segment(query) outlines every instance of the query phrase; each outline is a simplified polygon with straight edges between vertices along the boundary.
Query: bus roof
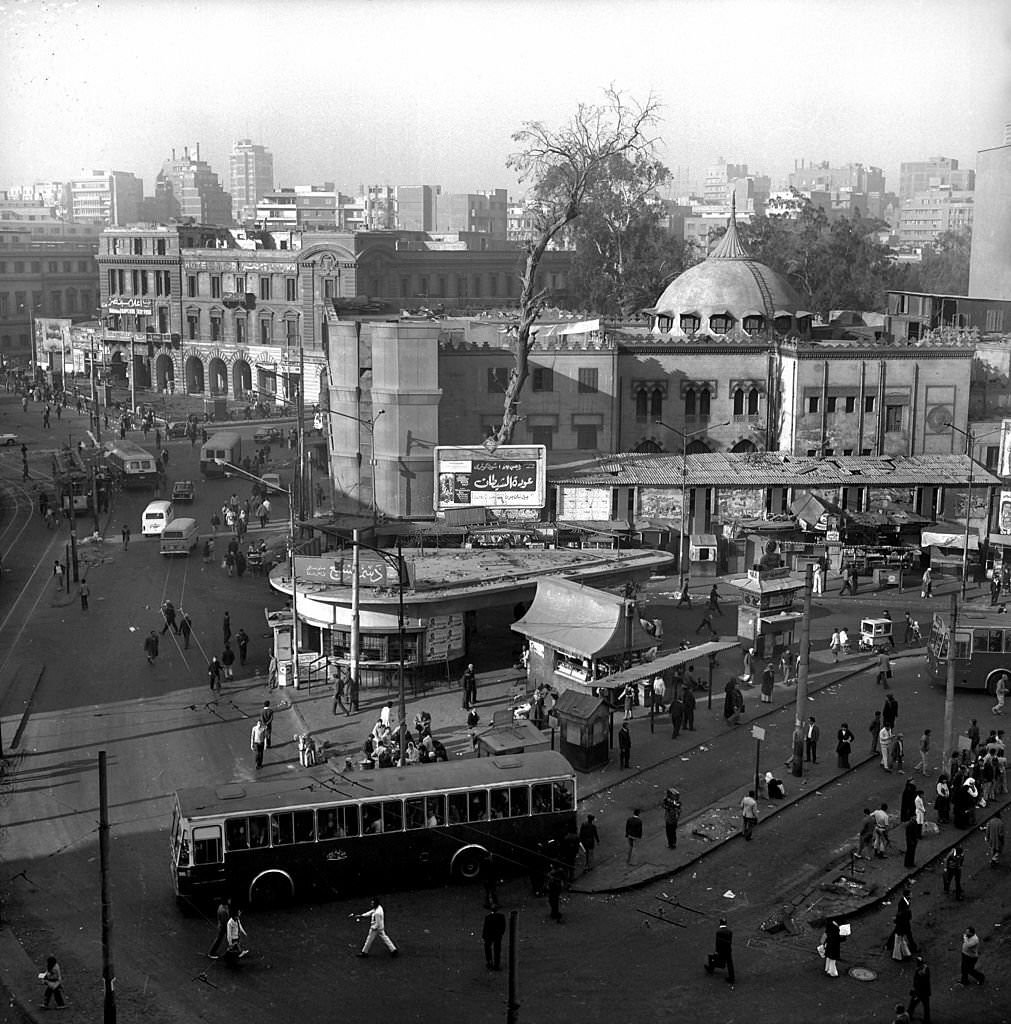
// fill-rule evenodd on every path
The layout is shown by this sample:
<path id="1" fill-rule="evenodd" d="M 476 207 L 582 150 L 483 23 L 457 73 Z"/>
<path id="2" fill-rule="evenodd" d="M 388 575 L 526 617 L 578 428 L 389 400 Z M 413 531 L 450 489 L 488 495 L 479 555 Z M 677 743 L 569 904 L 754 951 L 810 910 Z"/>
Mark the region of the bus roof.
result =
<path id="1" fill-rule="evenodd" d="M 216 787 L 205 786 L 182 789 L 176 793 L 182 816 L 186 818 L 216 817 L 222 815 L 258 812 L 315 805 L 319 803 L 381 799 L 435 791 L 470 788 L 475 786 L 508 784 L 533 779 L 572 776 L 573 769 L 565 758 L 557 751 L 541 751 L 494 757 L 381 769 L 370 772 L 356 772 L 352 778 L 320 766 L 297 776 L 287 776 L 272 780 L 227 783 Z"/>
<path id="2" fill-rule="evenodd" d="M 997 607 L 963 605 L 958 608 L 957 626 L 966 628 L 979 627 L 987 627 L 1011 629 L 1011 616 L 1006 612 L 999 611 Z M 945 627 L 950 626 L 951 617 L 950 612 L 935 612 L 935 615 Z"/>
<path id="3" fill-rule="evenodd" d="M 105 447 L 106 453 L 119 453 L 126 456 L 133 457 L 145 457 L 154 461 L 154 455 L 133 441 L 124 439 L 106 442 Z"/>
<path id="4" fill-rule="evenodd" d="M 203 444 L 207 445 L 227 447 L 236 441 L 241 439 L 240 432 L 233 430 L 226 430 L 216 432 L 208 436 L 208 440 Z"/>

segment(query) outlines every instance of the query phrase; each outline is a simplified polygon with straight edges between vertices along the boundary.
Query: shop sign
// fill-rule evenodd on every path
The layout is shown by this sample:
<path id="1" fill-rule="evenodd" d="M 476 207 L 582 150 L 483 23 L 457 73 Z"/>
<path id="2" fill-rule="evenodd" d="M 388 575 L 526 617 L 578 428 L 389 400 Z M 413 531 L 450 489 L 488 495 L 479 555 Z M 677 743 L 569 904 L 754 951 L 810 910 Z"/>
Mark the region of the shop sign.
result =
<path id="1" fill-rule="evenodd" d="M 329 556 L 295 556 L 294 562 L 296 579 L 300 585 L 318 585 L 351 586 L 353 577 L 353 561 L 351 555 L 336 558 Z M 358 578 L 360 586 L 373 588 L 390 586 L 395 584 L 391 567 L 383 560 L 367 557 L 363 553 L 360 559 Z"/>
<path id="2" fill-rule="evenodd" d="M 138 315 L 153 315 L 153 305 L 149 300 L 138 297 L 115 297 L 108 300 L 108 312 L 113 313 L 128 313 Z"/>
<path id="3" fill-rule="evenodd" d="M 546 448 L 542 445 L 510 445 L 499 447 L 490 452 L 481 446 L 436 446 L 434 455 L 436 488 L 434 505 L 437 512 L 452 508 L 472 506 L 539 509 L 544 506 L 546 493 Z"/>

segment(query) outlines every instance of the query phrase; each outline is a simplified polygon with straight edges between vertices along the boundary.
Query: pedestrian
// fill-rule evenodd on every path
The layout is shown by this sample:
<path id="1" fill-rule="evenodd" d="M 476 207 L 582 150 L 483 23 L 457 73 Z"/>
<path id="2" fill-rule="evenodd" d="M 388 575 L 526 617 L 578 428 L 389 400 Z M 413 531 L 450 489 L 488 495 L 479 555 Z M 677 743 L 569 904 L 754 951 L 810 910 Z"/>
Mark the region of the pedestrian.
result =
<path id="1" fill-rule="evenodd" d="M 849 770 L 851 766 L 849 760 L 852 748 L 852 744 L 855 738 L 853 734 L 850 730 L 847 723 L 843 722 L 837 733 L 837 744 L 836 748 L 837 758 L 837 765 L 840 770 Z"/>
<path id="2" fill-rule="evenodd" d="M 926 776 L 931 773 L 928 764 L 930 745 L 931 730 L 927 727 L 922 734 L 919 743 L 920 760 L 913 770 L 920 770 L 922 775 Z"/>
<path id="3" fill-rule="evenodd" d="M 812 575 L 813 581 L 813 595 L 816 596 L 822 595 L 824 591 L 824 571 L 820 563 L 816 563 L 813 567 Z"/>
<path id="4" fill-rule="evenodd" d="M 353 673 L 349 673 L 349 685 L 348 689 L 349 699 L 349 705 L 353 713 L 359 712 L 359 682 L 357 674 Z"/>
<path id="5" fill-rule="evenodd" d="M 467 726 L 472 748 L 476 750 L 478 743 L 478 726 L 480 722 L 480 715 L 475 707 L 471 707 L 467 714 Z"/>
<path id="6" fill-rule="evenodd" d="M 128 549 L 131 535 L 130 527 L 124 523 L 121 530 L 121 534 L 123 549 L 124 551 Z"/>
<path id="7" fill-rule="evenodd" d="M 900 799 L 900 822 L 905 823 L 914 817 L 916 792 L 916 784 L 911 780 L 906 780 Z"/>
<path id="8" fill-rule="evenodd" d="M 268 750 L 271 747 L 272 733 L 272 726 L 274 715 L 274 711 L 269 700 L 264 700 L 260 715 L 260 721 L 264 727 L 265 735 L 265 745 Z"/>
<path id="9" fill-rule="evenodd" d="M 875 711 L 873 719 L 869 729 L 871 735 L 870 754 L 873 755 L 877 753 L 879 748 L 879 738 L 882 726 L 880 711 Z"/>
<path id="10" fill-rule="evenodd" d="M 656 713 L 662 714 L 665 708 L 666 686 L 662 675 L 657 675 L 653 680 L 652 684 L 653 698 L 653 708 Z"/>
<path id="11" fill-rule="evenodd" d="M 506 918 L 497 905 L 493 905 L 485 917 L 482 929 L 482 934 L 487 970 L 501 970 L 501 947 L 506 928 Z"/>
<path id="12" fill-rule="evenodd" d="M 624 711 L 623 719 L 628 720 L 633 718 L 633 706 L 637 689 L 634 683 L 628 682 L 624 687 L 621 693 L 621 698 Z"/>
<path id="13" fill-rule="evenodd" d="M 560 909 L 560 901 L 562 890 L 562 873 L 560 867 L 554 863 L 549 869 L 547 873 L 546 888 L 550 912 L 550 918 L 558 923 L 563 919 Z"/>
<path id="14" fill-rule="evenodd" d="M 886 698 L 882 710 L 882 721 L 884 726 L 894 730 L 898 713 L 898 703 L 893 694 L 889 693 Z"/>
<path id="15" fill-rule="evenodd" d="M 161 610 L 163 617 L 163 627 L 160 634 L 163 634 L 170 629 L 178 636 L 180 629 L 176 622 L 176 610 L 173 604 L 170 600 L 165 600 L 161 606 Z"/>
<path id="16" fill-rule="evenodd" d="M 626 864 L 631 864 L 636 842 L 642 839 L 643 831 L 643 823 L 640 814 L 640 808 L 635 808 L 630 816 L 626 821 L 625 832 L 628 848 L 626 860 Z"/>
<path id="17" fill-rule="evenodd" d="M 600 841 L 599 834 L 595 821 L 595 815 L 588 814 L 585 822 L 581 825 L 578 836 L 580 844 L 584 852 L 585 862 L 585 872 L 593 869 L 594 850 Z"/>
<path id="18" fill-rule="evenodd" d="M 840 597 L 848 592 L 855 597 L 857 590 L 857 570 L 855 565 L 843 568 L 842 573 L 844 577 L 844 581 L 840 591 Z"/>
<path id="19" fill-rule="evenodd" d="M 758 821 L 758 808 L 755 791 L 750 789 L 746 796 L 742 797 L 740 804 L 742 817 L 742 830 L 745 840 L 750 841 L 755 827 Z"/>
<path id="20" fill-rule="evenodd" d="M 889 657 L 884 651 L 880 651 L 877 658 L 877 669 L 876 684 L 883 686 L 887 691 L 890 687 L 888 681 L 891 674 L 891 666 Z"/>
<path id="21" fill-rule="evenodd" d="M 188 649 L 192 632 L 192 622 L 190 617 L 187 613 L 183 612 L 179 625 L 179 634 L 184 638 L 184 649 Z"/>
<path id="22" fill-rule="evenodd" d="M 903 889 L 902 894 L 897 902 L 894 929 L 892 937 L 891 955 L 894 960 L 901 961 L 910 956 L 917 954 L 917 947 L 911 932 L 911 888 L 907 884 Z"/>
<path id="23" fill-rule="evenodd" d="M 221 691 L 221 685 L 222 667 L 220 662 L 216 656 L 213 656 L 208 665 L 208 678 L 211 691 Z"/>
<path id="24" fill-rule="evenodd" d="M 362 949 L 357 955 L 363 958 L 369 956 L 369 951 L 378 937 L 388 949 L 392 957 L 396 957 L 400 951 L 389 937 L 385 929 L 385 912 L 378 896 L 373 896 L 371 902 L 371 909 L 358 916 L 358 921 L 368 918 L 370 923 L 369 930 Z"/>
<path id="25" fill-rule="evenodd" d="M 481 857 L 478 867 L 478 877 L 484 887 L 485 909 L 491 909 L 498 904 L 497 893 L 498 870 L 491 853 L 486 851 Z"/>
<path id="26" fill-rule="evenodd" d="M 904 860 L 904 866 L 910 869 L 916 867 L 915 858 L 916 850 L 920 836 L 920 828 L 915 817 L 906 822 L 905 831 L 906 846 Z"/>
<path id="27" fill-rule="evenodd" d="M 250 749 L 254 752 L 255 769 L 259 769 L 262 767 L 266 740 L 266 730 L 262 722 L 259 718 L 253 725 L 251 731 Z"/>
<path id="28" fill-rule="evenodd" d="M 923 1006 L 924 1024 L 930 1024 L 931 1020 L 930 1006 L 931 990 L 931 980 L 929 967 L 922 956 L 917 956 L 916 961 L 917 965 L 912 977 L 910 998 L 907 1011 L 911 1017 L 918 1005 Z"/>
<path id="29" fill-rule="evenodd" d="M 235 660 L 235 654 L 230 644 L 226 640 L 220 659 L 224 672 L 225 679 L 234 679 L 233 668 Z"/>
<path id="30" fill-rule="evenodd" d="M 805 729 L 805 760 L 812 763 L 817 763 L 817 746 L 820 733 L 820 729 L 814 716 L 809 716 L 808 724 Z"/>
<path id="31" fill-rule="evenodd" d="M 237 647 L 240 666 L 245 666 L 248 652 L 249 637 L 244 628 L 240 627 L 236 634 L 235 638 Z"/>
<path id="32" fill-rule="evenodd" d="M 153 664 L 159 653 L 159 642 L 157 633 L 152 629 L 144 641 L 144 650 L 149 664 Z"/>
<path id="33" fill-rule="evenodd" d="M 863 808 L 864 817 L 858 839 L 858 847 L 856 856 L 862 859 L 866 859 L 868 855 L 867 851 L 872 850 L 873 846 L 874 832 L 876 820 L 873 812 L 868 808 Z"/>
<path id="34" fill-rule="evenodd" d="M 620 768 L 625 769 L 630 768 L 631 738 L 627 722 L 623 722 L 618 734 L 618 741 L 620 760 Z"/>
<path id="35" fill-rule="evenodd" d="M 54 564 L 53 575 L 56 582 L 56 590 L 60 591 L 63 587 L 65 572 L 65 568 L 62 562 L 57 559 Z"/>
<path id="36" fill-rule="evenodd" d="M 344 695 L 346 691 L 347 681 L 350 673 L 346 666 L 341 666 L 335 676 L 333 682 L 333 694 L 332 713 L 336 717 L 338 705 L 348 718 L 351 713 L 344 703 Z"/>
<path id="37" fill-rule="evenodd" d="M 948 774 L 940 773 L 935 788 L 935 797 L 933 808 L 937 814 L 939 824 L 947 824 L 950 820 L 951 799 Z"/>
<path id="38" fill-rule="evenodd" d="M 669 849 L 675 849 L 677 845 L 677 832 L 681 811 L 680 794 L 676 788 L 669 787 L 662 803 L 667 844 Z"/>
<path id="39" fill-rule="evenodd" d="M 990 867 L 998 867 L 1003 852 L 1005 839 L 1005 827 L 999 809 L 987 823 L 985 830 L 985 836 Z"/>
<path id="40" fill-rule="evenodd" d="M 990 605 L 994 606 L 998 604 L 1001 591 L 1001 580 L 999 574 L 995 572 L 992 577 L 990 585 Z"/>
<path id="41" fill-rule="evenodd" d="M 680 686 L 675 684 L 669 709 L 669 711 L 672 727 L 672 738 L 678 738 L 683 722 L 683 702 L 680 693 Z"/>
<path id="42" fill-rule="evenodd" d="M 242 950 L 241 939 L 248 936 L 241 922 L 241 910 L 237 907 L 233 907 L 228 920 L 227 929 L 226 959 L 237 960 L 247 955 L 248 950 Z"/>
<path id="43" fill-rule="evenodd" d="M 681 698 L 683 710 L 683 720 L 684 728 L 689 731 L 695 731 L 694 720 L 694 716 L 696 705 L 696 699 L 693 686 L 686 685 L 681 688 Z"/>
<path id="44" fill-rule="evenodd" d="M 686 606 L 691 608 L 691 598 L 688 586 L 688 582 L 685 577 L 681 577 L 679 583 L 678 601 L 676 607 Z"/>
<path id="45" fill-rule="evenodd" d="M 47 957 L 45 972 L 40 973 L 39 978 L 44 986 L 42 1008 L 48 1009 L 51 1001 L 55 1001 L 56 1008 L 62 1008 L 66 1005 L 62 988 L 62 970 L 55 956 L 51 955 Z"/>
<path id="46" fill-rule="evenodd" d="M 839 659 L 839 655 L 841 648 L 841 639 L 839 627 L 835 627 L 831 635 L 829 646 L 830 651 L 833 656 L 833 661 L 837 663 Z"/>
<path id="47" fill-rule="evenodd" d="M 976 980 L 979 985 L 983 985 L 985 981 L 985 975 L 977 969 L 979 954 L 979 938 L 974 928 L 970 926 L 965 929 L 962 937 L 961 956 L 961 979 L 959 985 L 968 986 L 970 976 Z"/>
<path id="48" fill-rule="evenodd" d="M 1001 672 L 997 679 L 995 690 L 996 702 L 992 709 L 992 715 L 1003 715 L 1009 684 L 1009 678 L 1007 672 Z"/>
<path id="49" fill-rule="evenodd" d="M 476 702 L 476 678 L 473 664 L 468 664 L 461 678 L 462 704 L 462 709 L 469 710 L 472 704 Z"/>
<path id="50" fill-rule="evenodd" d="M 79 594 L 81 607 L 82 611 L 88 611 L 88 601 L 90 594 L 90 588 L 86 579 L 82 578 L 79 588 Z"/>
<path id="51" fill-rule="evenodd" d="M 708 629 L 713 638 L 718 638 L 719 634 L 712 622 L 714 613 L 710 608 L 707 608 L 695 632 L 695 636 L 704 630 Z"/>
<path id="52" fill-rule="evenodd" d="M 225 611 L 223 618 L 222 627 L 223 639 L 223 643 L 226 644 L 231 640 L 231 630 L 230 615 L 228 611 Z"/>
<path id="53" fill-rule="evenodd" d="M 733 959 L 733 931 L 728 927 L 726 918 L 721 918 L 715 935 L 714 952 L 708 956 L 704 969 L 711 976 L 716 968 L 726 968 L 726 982 L 733 986 L 735 982 L 735 975 Z"/>
<path id="54" fill-rule="evenodd" d="M 963 899 L 962 881 L 962 872 L 965 854 L 960 845 L 956 845 L 948 853 L 943 864 L 943 890 L 945 894 L 950 894 L 953 885 L 956 902 Z"/>
<path id="55" fill-rule="evenodd" d="M 834 978 L 838 977 L 837 961 L 841 958 L 841 944 L 843 940 L 839 923 L 834 919 L 829 919 L 826 923 L 822 943 L 822 947 L 824 955 L 824 972 L 829 976 Z"/>
<path id="56" fill-rule="evenodd" d="M 928 599 L 932 597 L 932 571 L 930 567 L 926 567 L 922 576 L 921 595 L 921 599 Z"/>
<path id="57" fill-rule="evenodd" d="M 775 682 L 775 673 L 772 661 L 766 663 L 762 676 L 760 689 L 761 693 L 760 700 L 766 703 L 771 703 Z"/>
<path id="58" fill-rule="evenodd" d="M 227 943 L 227 936 L 228 922 L 231 916 L 231 907 L 229 901 L 222 896 L 219 900 L 216 912 L 217 926 L 217 931 L 215 939 L 207 954 L 209 958 L 216 958 L 216 954 L 222 943 Z"/>
<path id="59" fill-rule="evenodd" d="M 974 755 L 980 743 L 980 730 L 976 719 L 971 719 L 967 733 L 970 743 L 970 753 Z"/>
<path id="60" fill-rule="evenodd" d="M 722 614 L 719 602 L 719 596 L 717 584 L 714 584 L 711 589 L 708 600 L 708 609 L 717 614 Z"/>
<path id="61" fill-rule="evenodd" d="M 905 611 L 904 618 L 904 636 L 903 641 L 905 644 L 909 644 L 913 635 L 913 629 L 914 621 L 908 609 Z"/>

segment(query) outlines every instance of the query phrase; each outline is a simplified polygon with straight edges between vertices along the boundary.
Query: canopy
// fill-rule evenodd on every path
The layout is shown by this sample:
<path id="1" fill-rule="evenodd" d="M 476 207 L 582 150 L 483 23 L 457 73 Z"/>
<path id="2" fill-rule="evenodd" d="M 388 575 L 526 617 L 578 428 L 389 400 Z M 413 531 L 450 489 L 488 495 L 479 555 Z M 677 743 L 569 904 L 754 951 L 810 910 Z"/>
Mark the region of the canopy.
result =
<path id="1" fill-rule="evenodd" d="M 791 502 L 790 509 L 792 514 L 799 520 L 814 528 L 821 521 L 823 516 L 829 512 L 841 515 L 841 509 L 825 499 L 808 492 L 802 492 Z"/>
<path id="2" fill-rule="evenodd" d="M 552 578 L 539 580 L 534 600 L 524 616 L 512 625 L 513 630 L 562 652 L 582 658 L 601 658 L 646 650 L 657 645 L 656 639 L 642 629 L 634 603 L 607 592 L 565 580 Z"/>
<path id="3" fill-rule="evenodd" d="M 939 526 L 935 526 L 932 530 L 923 530 L 921 537 L 921 545 L 925 547 L 929 546 L 948 547 L 963 549 L 965 545 L 965 530 L 961 529 L 957 531 L 943 529 Z M 979 546 L 979 538 L 971 531 L 968 538 L 968 550 L 977 550 Z"/>
<path id="4" fill-rule="evenodd" d="M 730 640 L 710 641 L 691 647 L 683 651 L 672 652 L 601 678 L 583 682 L 577 680 L 577 685 L 590 689 L 619 689 L 630 683 L 636 683 L 671 669 L 717 654 L 734 649 L 739 649 L 741 645 L 739 639 Z"/>

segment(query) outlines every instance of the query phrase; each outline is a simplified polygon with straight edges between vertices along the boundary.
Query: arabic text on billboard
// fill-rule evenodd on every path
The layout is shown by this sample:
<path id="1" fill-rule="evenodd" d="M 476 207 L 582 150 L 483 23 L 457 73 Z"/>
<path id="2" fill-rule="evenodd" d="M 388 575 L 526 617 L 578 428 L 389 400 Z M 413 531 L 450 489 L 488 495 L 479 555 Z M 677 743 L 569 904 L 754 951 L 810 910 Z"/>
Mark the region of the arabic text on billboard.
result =
<path id="1" fill-rule="evenodd" d="M 437 448 L 436 453 L 436 510 L 464 506 L 541 508 L 544 504 L 545 482 L 545 449 L 541 446 L 512 446 L 500 448 L 491 454 L 478 448 Z"/>

